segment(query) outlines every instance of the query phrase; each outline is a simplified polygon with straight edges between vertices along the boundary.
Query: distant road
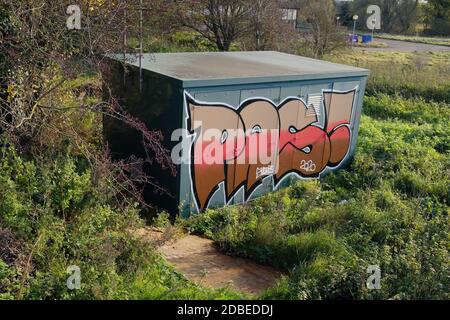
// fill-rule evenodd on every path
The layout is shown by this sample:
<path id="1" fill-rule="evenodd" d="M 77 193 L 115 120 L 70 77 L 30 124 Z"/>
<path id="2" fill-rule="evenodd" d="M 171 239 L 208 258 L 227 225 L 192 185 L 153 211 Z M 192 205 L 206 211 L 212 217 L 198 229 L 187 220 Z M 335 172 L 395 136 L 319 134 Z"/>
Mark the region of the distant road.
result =
<path id="1" fill-rule="evenodd" d="M 450 47 L 446 46 L 434 45 L 429 44 L 417 43 L 405 41 L 391 40 L 376 38 L 377 41 L 385 43 L 390 47 L 386 48 L 363 48 L 364 50 L 371 51 L 380 51 L 389 52 L 393 51 L 400 52 L 428 51 L 428 52 L 433 51 L 431 52 L 444 51 L 450 51 Z"/>

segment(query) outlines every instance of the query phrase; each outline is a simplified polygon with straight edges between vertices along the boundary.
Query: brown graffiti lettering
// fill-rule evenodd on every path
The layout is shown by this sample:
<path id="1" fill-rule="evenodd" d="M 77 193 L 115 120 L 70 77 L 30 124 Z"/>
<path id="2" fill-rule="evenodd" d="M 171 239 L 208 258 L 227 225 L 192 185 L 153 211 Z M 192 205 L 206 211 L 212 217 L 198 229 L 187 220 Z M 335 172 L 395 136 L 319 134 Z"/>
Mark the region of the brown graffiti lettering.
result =
<path id="1" fill-rule="evenodd" d="M 227 160 L 234 159 L 241 150 L 237 150 L 239 138 L 237 134 L 240 128 L 243 132 L 244 127 L 240 116 L 232 109 L 222 106 L 205 106 L 189 103 L 190 122 L 189 125 L 191 132 L 196 132 L 200 138 L 194 143 L 192 155 L 193 155 L 192 163 L 196 164 L 191 177 L 194 181 L 196 195 L 199 207 L 205 208 L 208 200 L 217 189 L 219 184 L 225 180 L 226 174 L 224 170 L 224 165 Z M 218 162 L 210 162 L 205 159 L 209 154 L 203 151 L 209 150 L 217 152 L 222 151 L 221 155 L 211 154 L 212 157 L 220 156 L 222 161 Z M 201 134 L 204 132 L 213 133 L 208 135 Z M 241 148 L 245 148 L 243 143 Z"/>
<path id="2" fill-rule="evenodd" d="M 207 208 L 210 199 L 218 189 L 220 184 L 224 183 L 226 201 L 230 201 L 240 189 L 244 188 L 244 201 L 246 201 L 266 177 L 273 177 L 274 187 L 288 174 L 293 173 L 305 178 L 318 178 L 326 168 L 335 168 L 344 160 L 350 148 L 351 136 L 350 124 L 356 89 L 348 92 L 324 92 L 323 101 L 325 112 L 325 123 L 323 129 L 318 125 L 319 117 L 314 106 L 307 106 L 300 98 L 291 98 L 284 101 L 278 106 L 269 100 L 261 99 L 250 99 L 236 109 L 224 104 L 211 104 L 198 102 L 186 93 L 186 101 L 188 116 L 188 130 L 197 136 L 192 145 L 191 177 L 197 204 L 200 210 Z"/>
<path id="3" fill-rule="evenodd" d="M 253 188 L 260 184 L 265 175 L 256 176 L 258 169 L 270 165 L 274 165 L 278 154 L 278 134 L 274 140 L 271 133 L 279 131 L 279 120 L 277 111 L 271 103 L 261 100 L 252 102 L 240 107 L 240 115 L 243 121 L 245 132 L 245 146 L 244 151 L 235 159 L 228 161 L 226 165 L 227 177 L 227 198 L 230 200 L 233 194 L 240 186 L 245 184 L 245 195 L 249 194 Z"/>

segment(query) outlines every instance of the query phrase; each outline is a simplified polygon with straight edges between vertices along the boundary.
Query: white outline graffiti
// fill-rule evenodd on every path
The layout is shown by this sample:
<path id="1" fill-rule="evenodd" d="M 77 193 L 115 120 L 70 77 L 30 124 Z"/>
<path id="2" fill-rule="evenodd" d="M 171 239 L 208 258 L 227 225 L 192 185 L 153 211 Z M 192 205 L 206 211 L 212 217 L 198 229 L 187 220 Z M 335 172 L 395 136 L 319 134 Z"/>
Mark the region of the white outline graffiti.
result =
<path id="1" fill-rule="evenodd" d="M 330 169 L 335 170 L 339 169 L 346 161 L 352 150 L 354 136 L 353 135 L 353 129 L 351 126 L 354 120 L 356 111 L 355 104 L 359 96 L 359 85 L 350 90 L 344 90 L 322 89 L 322 100 L 325 93 L 344 93 L 355 92 L 353 99 L 350 120 L 350 124 L 339 125 L 336 129 L 342 127 L 348 127 L 350 134 L 350 145 L 345 155 L 340 163 L 335 166 L 326 165 L 324 169 L 314 177 L 306 177 L 302 176 L 296 172 L 289 172 L 275 183 L 274 177 L 270 173 L 264 174 L 262 167 L 259 173 L 258 178 L 266 176 L 261 183 L 246 196 L 244 196 L 244 203 L 253 199 L 253 195 L 261 188 L 267 188 L 268 184 L 266 180 L 270 179 L 269 183 L 271 190 L 276 190 L 280 188 L 286 179 L 294 178 L 304 180 L 320 179 L 322 175 L 328 173 Z M 300 101 L 305 105 L 307 105 L 303 99 L 295 96 L 290 96 L 284 99 L 280 103 L 276 103 L 269 99 L 262 97 L 252 97 L 244 100 L 236 107 L 230 105 L 222 102 L 210 102 L 200 101 L 196 99 L 188 92 L 184 90 L 184 103 L 185 115 L 184 124 L 185 128 L 189 128 L 189 111 L 188 100 L 194 101 L 200 105 L 205 106 L 215 106 L 220 105 L 236 111 L 251 101 L 264 101 L 268 102 L 278 109 L 290 100 L 296 100 Z M 192 209 L 197 212 L 200 212 L 199 205 L 194 194 L 195 190 L 194 179 L 192 179 L 193 169 L 189 162 L 192 157 L 192 147 L 194 143 L 199 137 L 200 132 L 193 132 L 183 129 L 182 145 L 185 146 L 182 153 L 184 159 L 183 164 L 189 164 L 187 173 L 190 178 L 190 190 L 192 202 Z M 245 186 L 240 186 L 234 192 L 232 197 L 228 199 L 224 193 L 223 197 L 225 205 L 232 204 L 235 198 L 241 193 Z M 220 190 L 224 190 L 225 181 L 221 181 L 217 186 L 214 192 L 212 192 L 204 208 L 210 207 L 210 202 Z M 303 167 L 307 172 L 314 171 L 316 167 L 316 163 L 304 161 L 305 163 L 300 163 L 298 167 Z M 319 123 L 319 119 L 310 125 L 324 129 Z M 303 149 L 306 154 L 311 150 L 307 147 Z"/>

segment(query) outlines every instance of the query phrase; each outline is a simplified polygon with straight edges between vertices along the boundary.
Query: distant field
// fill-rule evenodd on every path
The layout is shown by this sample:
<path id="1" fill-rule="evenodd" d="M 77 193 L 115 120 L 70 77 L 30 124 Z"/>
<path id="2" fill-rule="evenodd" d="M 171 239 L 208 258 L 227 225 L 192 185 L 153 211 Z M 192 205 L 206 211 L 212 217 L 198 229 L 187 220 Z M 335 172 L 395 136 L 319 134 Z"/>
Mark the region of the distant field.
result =
<path id="1" fill-rule="evenodd" d="M 376 36 L 377 38 L 393 40 L 405 41 L 421 43 L 437 45 L 450 46 L 450 38 L 448 37 L 433 37 L 411 36 L 396 35 L 386 34 L 377 34 Z"/>
<path id="2" fill-rule="evenodd" d="M 448 103 L 450 102 L 450 63 L 450 52 L 424 52 L 418 53 L 396 52 L 362 52 L 342 51 L 325 57 L 326 60 L 371 69 L 371 74 L 368 85 L 367 93 L 372 95 L 379 92 L 394 95 L 399 94 L 406 98 L 415 97 L 419 97 L 426 100 L 433 100 L 442 101 Z"/>

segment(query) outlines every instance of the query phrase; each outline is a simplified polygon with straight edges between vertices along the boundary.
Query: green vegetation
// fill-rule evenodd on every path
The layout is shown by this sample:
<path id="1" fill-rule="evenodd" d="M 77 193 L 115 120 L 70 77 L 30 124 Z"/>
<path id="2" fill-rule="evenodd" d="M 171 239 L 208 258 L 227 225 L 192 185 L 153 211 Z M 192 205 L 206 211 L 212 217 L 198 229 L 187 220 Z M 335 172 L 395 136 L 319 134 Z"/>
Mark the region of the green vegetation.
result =
<path id="1" fill-rule="evenodd" d="M 179 31 L 180 32 L 175 32 L 168 35 L 147 37 L 144 41 L 144 52 L 157 52 L 161 53 L 174 52 L 194 52 L 217 51 L 215 44 L 206 39 L 205 39 L 195 32 Z M 129 40 L 129 45 L 132 47 L 138 47 L 138 38 L 133 38 Z"/>
<path id="2" fill-rule="evenodd" d="M 328 176 L 322 182 L 300 182 L 290 188 L 262 198 L 246 206 L 212 210 L 190 220 L 186 224 L 190 231 L 211 237 L 218 242 L 223 250 L 248 257 L 289 270 L 291 274 L 276 287 L 265 294 L 264 298 L 303 299 L 359 299 L 374 298 L 379 299 L 404 298 L 411 299 L 448 298 L 449 278 L 449 195 L 450 170 L 449 163 L 450 137 L 448 105 L 433 103 L 429 111 L 425 102 L 418 100 L 404 100 L 383 95 L 376 97 L 368 97 L 365 102 L 366 114 L 362 122 L 357 155 L 348 169 Z M 366 267 L 373 264 L 380 265 L 383 272 L 382 291 L 365 290 Z M 403 106 L 392 109 L 398 102 L 404 102 Z M 435 111 L 443 113 L 436 116 Z M 413 109 L 406 108 L 405 103 Z"/>
<path id="3" fill-rule="evenodd" d="M 114 193 L 105 179 L 92 180 L 93 173 L 84 161 L 60 154 L 48 155 L 41 159 L 28 160 L 20 154 L 2 138 L 0 146 L 0 221 L 0 299 L 158 299 L 222 299 L 243 298 L 240 294 L 234 293 L 226 289 L 217 291 L 201 288 L 189 282 L 165 263 L 156 252 L 150 242 L 146 244 L 133 235 L 134 229 L 144 224 L 135 205 L 117 207 L 112 199 Z M 81 290 L 69 290 L 66 285 L 67 277 L 66 268 L 71 265 L 78 265 L 82 271 Z"/>
<path id="4" fill-rule="evenodd" d="M 373 95 L 380 93 L 385 93 L 391 95 L 400 95 L 407 98 L 418 97 L 422 98 L 428 101 L 434 100 L 449 103 L 450 99 L 450 76 L 450 52 L 418 53 L 380 52 L 351 52 L 343 51 L 326 56 L 326 59 L 334 62 L 343 63 L 360 67 L 370 69 L 371 73 L 367 89 L 367 95 Z"/>
<path id="5" fill-rule="evenodd" d="M 102 113 L 109 110 L 102 102 L 102 63 L 97 60 L 105 52 L 120 52 L 122 45 L 117 36 L 129 31 L 128 53 L 137 47 L 134 21 L 130 26 L 115 9 L 99 3 L 92 12 L 92 26 L 76 31 L 56 32 L 68 16 L 50 1 L 37 0 L 32 11 L 26 1 L 9 0 L 0 5 L 0 185 L 0 299 L 239 299 L 248 297 L 228 289 L 210 290 L 193 284 L 171 268 L 155 249 L 154 244 L 136 236 L 136 230 L 145 224 L 140 214 L 143 209 L 129 193 L 132 185 L 124 177 L 128 171 L 110 159 L 102 139 Z M 276 266 L 289 273 L 278 285 L 263 294 L 263 298 L 278 299 L 351 298 L 356 299 L 449 298 L 450 128 L 449 94 L 450 53 L 369 53 L 362 51 L 342 51 L 326 56 L 329 60 L 369 68 L 372 72 L 367 88 L 357 153 L 347 168 L 318 181 L 300 182 L 289 188 L 268 195 L 246 205 L 213 210 L 176 224 L 180 228 L 215 239 L 222 250 Z M 146 19 L 144 50 L 154 52 L 215 51 L 218 45 L 184 29 L 172 30 L 153 10 Z M 367 266 L 376 264 L 382 268 L 382 291 L 368 291 L 365 286 Z M 81 289 L 69 290 L 66 284 L 70 264 L 81 267 Z M 268 49 L 282 42 L 291 53 L 303 44 L 298 38 L 286 37 L 267 45 Z M 322 28 L 317 28 L 321 42 L 320 55 L 332 49 Z M 265 35 L 286 35 L 278 26 L 270 26 Z M 166 226 L 168 222 L 165 214 L 154 222 L 154 226 Z M 329 11 L 331 20 L 323 21 L 324 25 L 335 25 L 334 11 Z M 227 49 L 238 49 L 237 41 L 227 44 Z M 267 22 L 280 21 L 269 16 Z M 117 24 L 117 29 L 104 27 Z M 125 119 L 129 125 L 135 119 Z"/>
<path id="6" fill-rule="evenodd" d="M 371 68 L 372 63 L 379 67 L 384 62 L 394 60 L 401 67 L 415 69 L 411 64 L 415 57 L 408 54 L 396 54 L 390 57 L 376 54 L 364 57 L 341 54 L 340 59 L 353 59 L 372 69 L 373 76 L 368 87 L 369 94 L 365 99 L 357 152 L 348 168 L 328 176 L 321 181 L 302 181 L 291 187 L 263 197 L 243 206 L 212 210 L 183 222 L 182 226 L 194 233 L 204 235 L 215 240 L 224 251 L 252 258 L 263 263 L 274 265 L 290 272 L 277 286 L 264 293 L 263 298 L 278 299 L 448 299 L 450 283 L 449 225 L 450 201 L 450 114 L 448 102 L 448 85 L 442 86 L 436 80 L 443 75 L 433 73 L 439 68 L 448 67 L 448 55 L 427 56 L 428 62 L 424 77 L 435 78 L 434 82 L 404 81 L 417 92 L 398 90 L 402 83 L 396 68 Z M 368 291 L 365 286 L 366 270 L 369 265 L 380 265 L 382 272 L 382 290 Z M 393 79 L 397 79 L 392 88 L 382 85 L 390 72 Z"/>
<path id="7" fill-rule="evenodd" d="M 123 168 L 112 162 L 105 150 L 102 133 L 102 110 L 98 107 L 102 102 L 102 79 L 100 70 L 91 66 L 79 66 L 69 60 L 70 67 L 50 62 L 45 66 L 32 59 L 31 63 L 15 68 L 9 75 L 0 67 L 0 80 L 7 79 L 7 87 L 0 86 L 0 300 L 5 299 L 242 299 L 244 295 L 225 288 L 220 290 L 205 289 L 189 281 L 166 263 L 155 249 L 154 244 L 136 236 L 136 230 L 145 224 L 141 214 L 142 207 L 127 190 L 131 186 L 120 178 Z M 81 289 L 69 290 L 67 286 L 67 268 L 74 265 L 81 269 Z M 39 61 L 52 61 L 45 52 L 39 55 Z M 69 68 L 74 68 L 73 74 L 66 75 Z M 28 120 L 21 123 L 21 118 Z"/>
<path id="8" fill-rule="evenodd" d="M 376 37 L 378 38 L 392 40 L 406 41 L 419 43 L 430 44 L 435 45 L 450 46 L 450 38 L 446 37 L 435 37 L 413 36 L 409 36 L 399 35 L 387 34 L 383 33 L 381 34 L 377 34 Z"/>
<path id="9" fill-rule="evenodd" d="M 247 205 L 208 211 L 204 214 L 176 223 L 180 228 L 214 239 L 222 250 L 284 269 L 289 274 L 260 297 L 271 299 L 430 299 L 449 299 L 449 278 L 450 138 L 448 98 L 449 80 L 445 73 L 450 64 L 449 54 L 445 53 L 414 54 L 358 53 L 339 52 L 326 59 L 369 68 L 372 72 L 365 101 L 357 152 L 349 167 L 318 181 L 299 182 L 294 186 L 263 197 Z M 237 299 L 246 297 L 229 289 L 209 290 L 191 283 L 165 263 L 151 243 L 144 242 L 133 235 L 133 230 L 143 225 L 136 204 L 119 205 L 116 200 L 117 195 L 107 177 L 94 172 L 87 159 L 69 146 L 38 157 L 20 153 L 5 136 L 1 139 L 0 186 L 0 299 L 26 298 L 38 299 Z M 76 106 L 77 95 L 68 93 L 99 86 L 98 76 L 83 76 L 64 83 L 60 97 L 62 105 Z M 368 291 L 365 286 L 366 270 L 369 265 L 380 265 L 382 272 L 382 291 Z M 83 271 L 81 290 L 69 291 L 66 286 L 68 265 L 79 265 Z M 80 117 L 86 135 L 92 135 L 95 116 Z M 94 97 L 84 96 L 83 103 L 97 103 Z M 167 224 L 166 216 L 162 215 L 155 225 Z"/>

